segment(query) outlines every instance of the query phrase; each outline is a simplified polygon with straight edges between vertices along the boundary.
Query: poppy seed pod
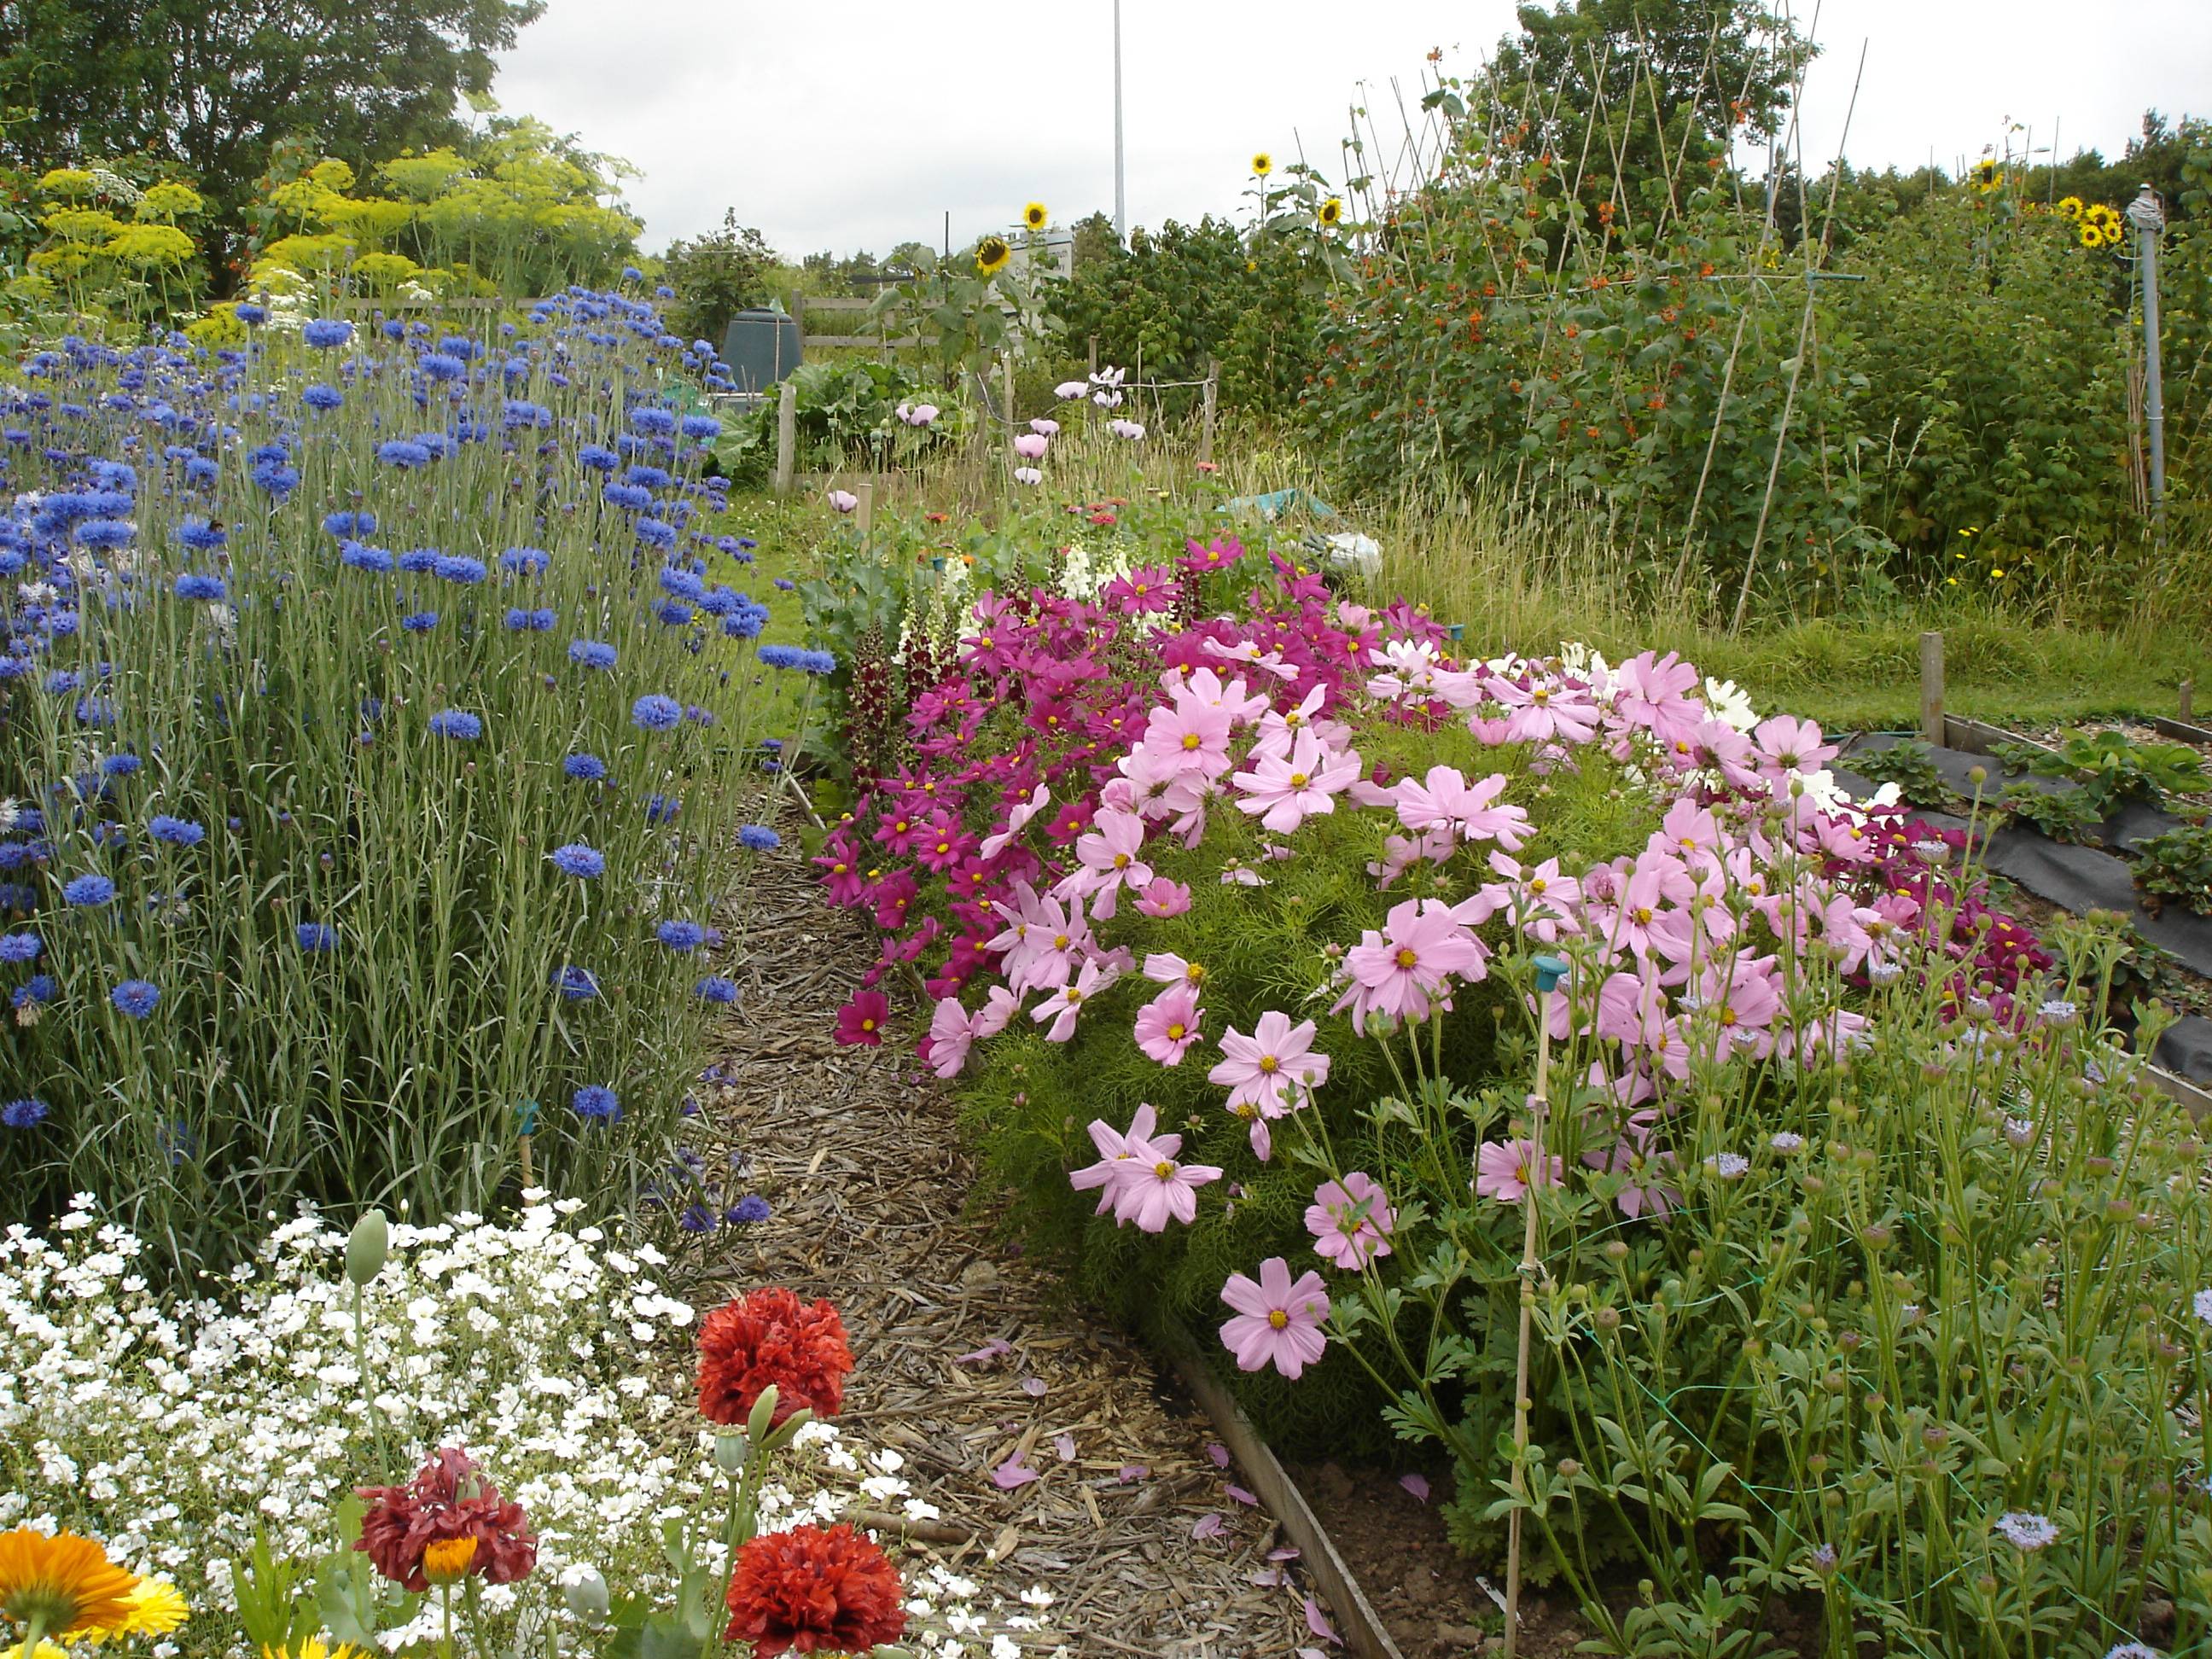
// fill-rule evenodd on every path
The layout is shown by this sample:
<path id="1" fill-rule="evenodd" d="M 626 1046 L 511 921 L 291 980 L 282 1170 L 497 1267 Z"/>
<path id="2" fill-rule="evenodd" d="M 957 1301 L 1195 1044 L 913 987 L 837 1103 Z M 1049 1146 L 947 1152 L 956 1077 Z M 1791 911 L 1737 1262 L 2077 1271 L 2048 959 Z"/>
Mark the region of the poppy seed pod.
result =
<path id="1" fill-rule="evenodd" d="M 356 1287 L 366 1287 L 380 1273 L 389 1254 L 389 1227 L 387 1219 L 381 1209 L 372 1209 L 360 1217 L 349 1235 L 345 1253 L 345 1275 Z"/>

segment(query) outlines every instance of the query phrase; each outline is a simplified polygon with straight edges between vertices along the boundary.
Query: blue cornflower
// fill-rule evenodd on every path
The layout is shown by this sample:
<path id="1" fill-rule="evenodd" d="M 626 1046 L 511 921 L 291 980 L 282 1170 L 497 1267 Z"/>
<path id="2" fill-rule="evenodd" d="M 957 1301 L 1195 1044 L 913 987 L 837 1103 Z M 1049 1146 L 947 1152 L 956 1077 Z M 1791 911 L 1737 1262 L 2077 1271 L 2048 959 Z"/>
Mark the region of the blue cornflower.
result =
<path id="1" fill-rule="evenodd" d="M 695 613 L 692 606 L 679 600 L 669 599 L 662 601 L 654 612 L 657 620 L 665 626 L 677 627 L 689 623 L 693 620 Z"/>
<path id="2" fill-rule="evenodd" d="M 643 274 L 640 269 L 632 265 L 624 265 L 621 273 L 623 280 L 626 282 L 641 282 Z"/>
<path id="3" fill-rule="evenodd" d="M 433 611 L 420 611 L 404 615 L 401 620 L 401 626 L 404 630 L 414 633 L 426 633 L 435 627 L 439 620 L 439 613 Z"/>
<path id="4" fill-rule="evenodd" d="M 443 556 L 434 548 L 417 548 L 401 553 L 397 561 L 398 568 L 404 572 L 427 574 L 435 573 Z"/>
<path id="5" fill-rule="evenodd" d="M 804 671 L 811 674 L 825 677 L 835 673 L 837 669 L 837 661 L 834 654 L 827 651 L 811 650 L 804 653 L 804 659 L 800 665 Z"/>
<path id="6" fill-rule="evenodd" d="M 222 547 L 227 540 L 227 531 L 204 520 L 186 520 L 178 530 L 178 540 L 185 547 L 204 550 Z"/>
<path id="7" fill-rule="evenodd" d="M 374 533 L 378 522 L 375 513 L 366 510 L 337 510 L 328 514 L 322 521 L 322 527 L 326 532 L 341 538 L 358 538 Z"/>
<path id="8" fill-rule="evenodd" d="M 19 1011 L 52 1000 L 58 994 L 58 983 L 52 975 L 39 973 L 16 988 L 11 997 L 11 1006 Z"/>
<path id="9" fill-rule="evenodd" d="M 611 644 L 586 639 L 579 639 L 572 641 L 568 652 L 572 661 L 589 669 L 607 670 L 613 668 L 617 661 L 617 649 Z"/>
<path id="10" fill-rule="evenodd" d="M 250 328 L 267 321 L 268 313 L 266 308 L 256 302 L 238 302 L 234 307 L 234 315 L 240 323 Z"/>
<path id="11" fill-rule="evenodd" d="M 94 873 L 79 876 L 70 880 L 64 887 L 63 896 L 72 906 L 95 908 L 106 905 L 113 899 L 116 890 L 113 882 L 103 875 Z"/>
<path id="12" fill-rule="evenodd" d="M 653 436 L 665 436 L 676 430 L 676 417 L 667 410 L 641 405 L 632 410 L 629 422 L 635 431 Z"/>
<path id="13" fill-rule="evenodd" d="M 659 732 L 672 729 L 680 723 L 684 714 L 683 707 L 672 698 L 658 694 L 647 694 L 636 699 L 633 706 L 632 717 L 634 724 L 645 730 Z"/>
<path id="14" fill-rule="evenodd" d="M 56 695 L 66 695 L 77 690 L 81 684 L 79 677 L 74 671 L 58 670 L 49 672 L 43 682 L 46 691 Z"/>
<path id="15" fill-rule="evenodd" d="M 756 851 L 773 850 L 781 846 L 781 837 L 771 827 L 757 824 L 749 824 L 741 828 L 738 836 L 740 844 L 746 848 Z"/>
<path id="16" fill-rule="evenodd" d="M 335 951 L 339 939 L 335 929 L 325 924 L 310 922 L 299 924 L 295 930 L 298 947 L 304 951 L 317 953 Z"/>
<path id="17" fill-rule="evenodd" d="M 488 568 L 481 560 L 464 556 L 440 556 L 434 567 L 434 574 L 441 579 L 460 585 L 475 585 L 485 580 Z"/>
<path id="18" fill-rule="evenodd" d="M 285 500 L 298 486 L 301 476 L 296 469 L 279 463 L 271 462 L 255 465 L 250 475 L 254 483 L 280 501 Z"/>
<path id="19" fill-rule="evenodd" d="M 630 511 L 643 512 L 653 505 L 653 498 L 651 491 L 641 487 L 622 483 L 609 483 L 602 491 L 603 498 L 609 505 Z"/>
<path id="20" fill-rule="evenodd" d="M 450 381 L 466 374 L 466 363 L 459 357 L 441 351 L 424 354 L 418 361 L 418 366 L 426 377 L 435 381 Z"/>
<path id="21" fill-rule="evenodd" d="M 701 1233 L 714 1231 L 719 1223 L 714 1211 L 702 1201 L 695 1200 L 684 1209 L 678 1218 L 679 1226 L 688 1232 Z"/>
<path id="22" fill-rule="evenodd" d="M 576 457 L 580 464 L 588 469 L 605 472 L 612 471 L 620 465 L 620 455 L 615 451 L 599 445 L 586 444 L 579 447 Z"/>
<path id="23" fill-rule="evenodd" d="M 548 856 L 562 873 L 581 878 L 597 878 L 605 872 L 605 862 L 603 854 L 582 843 L 570 843 L 560 847 Z"/>
<path id="24" fill-rule="evenodd" d="M 353 323 L 343 319 L 315 319 L 306 323 L 301 334 L 304 343 L 315 349 L 331 349 L 345 345 L 352 339 L 355 331 Z"/>
<path id="25" fill-rule="evenodd" d="M 608 775 L 608 769 L 602 758 L 589 753 L 579 752 L 568 755 L 562 762 L 563 771 L 571 779 L 591 781 L 603 781 Z"/>
<path id="26" fill-rule="evenodd" d="M 149 1016 L 158 1003 L 161 994 L 160 988 L 149 981 L 139 979 L 128 979 L 118 984 L 111 993 L 111 1002 L 123 1013 L 135 1019 L 143 1019 Z"/>
<path id="27" fill-rule="evenodd" d="M 695 994 L 703 1000 L 711 1003 L 726 1005 L 734 1003 L 738 999 L 738 988 L 733 980 L 720 975 L 708 975 L 697 981 L 695 987 Z"/>
<path id="28" fill-rule="evenodd" d="M 768 1221 L 772 1214 L 771 1208 L 764 1199 L 756 1193 L 746 1195 L 728 1211 L 726 1218 L 731 1224 L 756 1224 Z"/>
<path id="29" fill-rule="evenodd" d="M 342 564 L 376 574 L 390 573 L 395 567 L 394 558 L 386 550 L 355 542 L 349 542 L 341 548 L 340 557 Z"/>
<path id="30" fill-rule="evenodd" d="M 704 442 L 719 437 L 722 429 L 720 422 L 709 416 L 694 414 L 684 416 L 679 423 L 682 434 L 696 441 Z"/>
<path id="31" fill-rule="evenodd" d="M 641 517 L 635 523 L 635 533 L 641 542 L 657 550 L 665 550 L 673 546 L 677 540 L 678 532 L 674 526 L 650 517 Z"/>
<path id="32" fill-rule="evenodd" d="M 204 838 L 205 830 L 200 823 L 168 815 L 156 815 L 149 820 L 148 831 L 155 839 L 177 846 L 191 846 L 198 844 Z"/>
<path id="33" fill-rule="evenodd" d="M 15 1099 L 0 1107 L 0 1124 L 12 1129 L 27 1130 L 35 1127 L 49 1115 L 50 1108 L 43 1099 L 34 1096 Z"/>
<path id="34" fill-rule="evenodd" d="M 100 763 L 100 770 L 104 775 L 111 777 L 132 775 L 142 770 L 143 763 L 137 755 L 125 751 L 107 756 Z"/>
<path id="35" fill-rule="evenodd" d="M 571 964 L 565 964 L 553 973 L 552 982 L 567 1000 L 577 1001 L 592 1000 L 599 996 L 600 988 L 595 976 L 587 969 Z"/>
<path id="36" fill-rule="evenodd" d="M 655 935 L 664 945 L 679 953 L 688 953 L 698 948 L 706 939 L 706 930 L 699 924 L 690 921 L 672 920 L 658 924 Z"/>
<path id="37" fill-rule="evenodd" d="M 74 538 L 81 546 L 96 549 L 114 549 L 128 545 L 137 535 L 136 526 L 127 520 L 100 519 L 80 521 L 74 529 Z"/>
<path id="38" fill-rule="evenodd" d="M 336 388 L 325 384 L 310 384 L 301 392 L 301 402 L 308 408 L 320 411 L 329 411 L 341 407 L 344 401 L 343 395 Z"/>
<path id="39" fill-rule="evenodd" d="M 428 465 L 432 459 L 430 450 L 421 443 L 408 440 L 391 440 L 380 444 L 377 452 L 378 459 L 383 463 L 406 471 Z"/>
<path id="40" fill-rule="evenodd" d="M 475 714 L 458 709 L 447 709 L 433 714 L 427 724 L 431 734 L 464 741 L 471 741 L 482 736 L 483 722 Z"/>
<path id="41" fill-rule="evenodd" d="M 576 1114 L 587 1120 L 611 1124 L 620 1120 L 621 1108 L 618 1097 L 614 1090 L 604 1085 L 592 1085 L 580 1088 L 575 1091 L 572 1103 Z"/>
<path id="42" fill-rule="evenodd" d="M 0 963 L 21 963 L 35 960 L 42 950 L 42 942 L 39 935 L 33 933 L 24 932 L 0 935 Z"/>
<path id="43" fill-rule="evenodd" d="M 781 669 L 793 669 L 802 667 L 805 653 L 799 647 L 781 644 L 770 644 L 760 647 L 756 653 L 757 660 L 763 665 Z"/>
<path id="44" fill-rule="evenodd" d="M 544 571 L 550 565 L 550 556 L 544 550 L 530 547 L 516 547 L 508 549 L 501 554 L 500 562 L 503 568 L 520 574 L 535 575 Z"/>
<path id="45" fill-rule="evenodd" d="M 648 796 L 646 804 L 646 815 L 649 823 L 657 823 L 672 821 L 681 811 L 681 799 L 656 793 Z"/>
<path id="46" fill-rule="evenodd" d="M 176 579 L 173 590 L 177 598 L 185 600 L 220 601 L 225 598 L 227 588 L 222 578 L 209 574 L 188 572 L 179 574 Z"/>

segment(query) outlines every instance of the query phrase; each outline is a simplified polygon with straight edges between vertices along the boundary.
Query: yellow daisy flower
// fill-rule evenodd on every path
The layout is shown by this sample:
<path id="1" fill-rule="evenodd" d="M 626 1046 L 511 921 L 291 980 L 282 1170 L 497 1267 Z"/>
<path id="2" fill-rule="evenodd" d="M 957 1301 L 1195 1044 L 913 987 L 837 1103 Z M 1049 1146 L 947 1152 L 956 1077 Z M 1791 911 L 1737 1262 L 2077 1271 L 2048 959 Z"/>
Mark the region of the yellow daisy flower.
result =
<path id="1" fill-rule="evenodd" d="M 1012 258 L 1012 249 L 1005 239 L 996 235 L 986 235 L 977 245 L 975 258 L 979 271 L 986 276 L 994 276 L 1006 267 Z"/>
<path id="2" fill-rule="evenodd" d="M 94 1644 L 135 1636 L 164 1636 L 176 1630 L 187 1618 L 190 1607 L 174 1585 L 158 1579 L 141 1578 L 127 1597 L 127 1609 L 120 1619 L 87 1632 Z"/>

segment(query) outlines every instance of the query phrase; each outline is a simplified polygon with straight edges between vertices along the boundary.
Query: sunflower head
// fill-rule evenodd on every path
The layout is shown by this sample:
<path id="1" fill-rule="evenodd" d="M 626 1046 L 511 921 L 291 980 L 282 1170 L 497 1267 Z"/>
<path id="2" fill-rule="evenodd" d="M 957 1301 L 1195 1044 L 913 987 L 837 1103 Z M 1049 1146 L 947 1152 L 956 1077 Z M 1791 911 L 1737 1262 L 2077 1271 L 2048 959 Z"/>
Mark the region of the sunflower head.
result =
<path id="1" fill-rule="evenodd" d="M 1024 224 L 1032 231 L 1042 229 L 1048 224 L 1049 216 L 1047 208 L 1041 203 L 1032 201 L 1026 205 L 1023 216 Z"/>
<path id="2" fill-rule="evenodd" d="M 2069 219 L 2079 220 L 2084 212 L 2084 204 L 2081 198 L 2073 194 L 2059 199 L 2056 205 L 2056 210 L 2061 215 Z"/>
<path id="3" fill-rule="evenodd" d="M 2088 249 L 2101 247 L 2105 242 L 2105 234 L 2100 225 L 2093 221 L 2085 221 L 2080 224 L 2077 233 L 2081 246 Z"/>
<path id="4" fill-rule="evenodd" d="M 1340 198 L 1331 197 L 1322 202 L 1317 210 L 1316 216 L 1319 223 L 1325 227 L 1333 227 L 1340 222 L 1343 213 L 1343 204 Z"/>
<path id="5" fill-rule="evenodd" d="M 1007 266 L 1012 258 L 1012 248 L 1005 238 L 994 234 L 983 237 L 977 245 L 975 258 L 978 270 L 986 276 L 994 276 Z"/>
<path id="6" fill-rule="evenodd" d="M 1969 171 L 1969 180 L 1976 189 L 1985 191 L 1995 189 L 2002 179 L 1999 163 L 1990 159 L 1984 159 L 1974 164 Z"/>
<path id="7" fill-rule="evenodd" d="M 1254 174 L 1263 179 L 1270 174 L 1273 169 L 1272 155 L 1266 152 L 1257 152 L 1251 158 L 1251 168 Z"/>
<path id="8" fill-rule="evenodd" d="M 35 1617 L 47 1630 L 61 1636 L 117 1624 L 130 1613 L 137 1577 L 112 1561 L 98 1541 L 66 1532 L 47 1534 L 26 1527 L 0 1535 L 0 1619 L 27 1624 Z"/>

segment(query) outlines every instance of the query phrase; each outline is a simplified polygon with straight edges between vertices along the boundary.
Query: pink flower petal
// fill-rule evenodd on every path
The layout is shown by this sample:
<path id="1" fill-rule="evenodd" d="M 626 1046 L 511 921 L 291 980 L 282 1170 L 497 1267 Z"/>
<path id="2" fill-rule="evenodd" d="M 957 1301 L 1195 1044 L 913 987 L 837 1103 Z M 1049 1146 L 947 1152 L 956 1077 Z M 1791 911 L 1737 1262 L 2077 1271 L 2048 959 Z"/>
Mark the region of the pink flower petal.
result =
<path id="1" fill-rule="evenodd" d="M 1341 1645 L 1341 1639 L 1335 1632 L 1316 1598 L 1308 1595 L 1304 1601 L 1304 1612 L 1309 1628 L 1313 1634 L 1334 1645 Z"/>
<path id="2" fill-rule="evenodd" d="M 972 1352 L 956 1357 L 954 1363 L 960 1364 L 987 1364 L 1012 1352 L 1011 1345 L 1002 1340 L 994 1339 L 981 1348 Z"/>
<path id="3" fill-rule="evenodd" d="M 1230 1465 L 1231 1455 L 1225 1446 L 1218 1443 L 1209 1443 L 1206 1448 L 1207 1455 L 1217 1468 L 1224 1469 Z"/>
<path id="4" fill-rule="evenodd" d="M 1259 1503 L 1257 1496 L 1246 1489 L 1233 1483 L 1227 1483 L 1224 1489 L 1228 1496 L 1238 1502 L 1249 1506 L 1257 1506 Z"/>
<path id="5" fill-rule="evenodd" d="M 991 1480 L 1002 1491 L 1011 1491 L 1041 1479 L 1039 1473 L 1024 1465 L 1019 1455 L 1015 1455 L 991 1473 Z"/>
<path id="6" fill-rule="evenodd" d="M 1269 1551 L 1266 1559 L 1271 1562 L 1285 1562 L 1299 1559 L 1301 1554 L 1300 1550 L 1295 1547 L 1283 1546 Z"/>
<path id="7" fill-rule="evenodd" d="M 1399 1484 L 1419 1501 L 1425 1504 L 1428 1502 L 1431 1490 L 1430 1483 L 1425 1477 L 1418 1473 L 1409 1473 L 1401 1478 Z"/>
<path id="8" fill-rule="evenodd" d="M 1062 1433 L 1056 1437 L 1054 1444 L 1056 1452 L 1061 1462 L 1073 1462 L 1076 1455 L 1076 1443 L 1073 1436 L 1067 1433 Z"/>
<path id="9" fill-rule="evenodd" d="M 1208 1512 L 1199 1519 L 1193 1528 L 1192 1535 L 1194 1540 L 1214 1538 L 1220 1535 L 1225 1529 L 1225 1521 L 1218 1512 Z"/>
<path id="10" fill-rule="evenodd" d="M 1032 1376 L 1024 1379 L 1020 1385 L 1022 1391 L 1031 1398 L 1042 1398 L 1048 1391 L 1048 1386 L 1042 1379 Z"/>
<path id="11" fill-rule="evenodd" d="M 1149 1477 L 1149 1467 L 1136 1465 L 1123 1465 L 1118 1470 L 1116 1479 L 1121 1484 L 1128 1484 L 1144 1480 Z"/>

